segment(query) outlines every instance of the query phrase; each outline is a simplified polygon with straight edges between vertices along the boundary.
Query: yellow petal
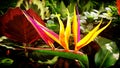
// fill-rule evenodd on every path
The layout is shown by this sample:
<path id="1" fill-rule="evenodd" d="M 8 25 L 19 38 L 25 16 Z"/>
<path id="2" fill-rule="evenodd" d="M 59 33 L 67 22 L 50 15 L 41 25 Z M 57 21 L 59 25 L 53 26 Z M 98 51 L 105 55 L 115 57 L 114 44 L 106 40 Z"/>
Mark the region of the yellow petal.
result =
<path id="1" fill-rule="evenodd" d="M 64 25 L 60 18 L 60 14 L 55 15 L 57 16 L 60 26 L 59 37 L 60 40 L 64 38 Z"/>
<path id="2" fill-rule="evenodd" d="M 65 39 L 66 47 L 69 48 L 69 47 L 68 43 L 69 45 L 68 41 L 69 43 L 69 39 L 71 32 L 71 21 L 69 20 L 71 20 L 69 15 L 69 11 L 67 10 L 68 15 L 67 24 L 65 32 Z"/>
<path id="3" fill-rule="evenodd" d="M 102 18 L 100 22 L 92 31 L 91 31 L 82 39 L 79 41 L 75 47 L 75 50 L 79 50 L 81 48 L 86 45 L 86 44 L 91 38 L 94 34 L 99 28 L 100 24 L 101 26 L 102 20 Z"/>
<path id="4" fill-rule="evenodd" d="M 94 34 L 90 39 L 85 45 L 89 44 L 89 43 L 95 39 L 101 32 L 109 26 L 112 20 L 110 20 L 107 25 L 103 27 L 94 33 Z"/>
<path id="5" fill-rule="evenodd" d="M 76 11 L 74 6 L 74 12 L 73 21 L 72 28 L 74 40 L 75 46 L 76 46 L 77 42 L 77 38 L 78 34 L 77 36 L 78 33 L 77 27 L 78 28 L 77 22 L 78 24 L 77 20 Z"/>

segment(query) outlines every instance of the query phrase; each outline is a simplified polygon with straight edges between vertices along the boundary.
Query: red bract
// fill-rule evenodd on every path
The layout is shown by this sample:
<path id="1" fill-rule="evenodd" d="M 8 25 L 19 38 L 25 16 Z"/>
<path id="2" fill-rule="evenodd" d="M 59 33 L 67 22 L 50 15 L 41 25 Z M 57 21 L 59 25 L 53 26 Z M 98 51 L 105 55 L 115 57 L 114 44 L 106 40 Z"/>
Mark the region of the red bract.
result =
<path id="1" fill-rule="evenodd" d="M 120 16 L 120 0 L 116 0 L 117 10 L 118 8 L 118 13 Z"/>
<path id="2" fill-rule="evenodd" d="M 3 35 L 4 35 L 10 39 L 11 39 L 18 42 L 27 43 L 29 44 L 35 41 L 40 38 L 40 37 L 36 31 L 31 24 L 26 18 L 23 14 L 21 9 L 19 8 L 9 8 L 7 12 L 3 15 L 1 20 L 2 26 L 2 31 Z M 45 25 L 41 18 L 31 9 L 30 9 L 26 11 L 29 15 L 32 15 L 30 16 L 36 19 L 36 20 L 40 22 L 40 24 Z"/>

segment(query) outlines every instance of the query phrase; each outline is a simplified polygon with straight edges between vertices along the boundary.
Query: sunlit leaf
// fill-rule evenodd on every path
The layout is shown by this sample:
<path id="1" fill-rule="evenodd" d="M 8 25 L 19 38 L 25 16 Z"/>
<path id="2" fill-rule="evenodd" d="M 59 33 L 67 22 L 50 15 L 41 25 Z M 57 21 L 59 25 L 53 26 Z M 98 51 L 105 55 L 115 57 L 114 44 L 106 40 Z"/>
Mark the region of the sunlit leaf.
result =
<path id="1" fill-rule="evenodd" d="M 61 1 L 59 11 L 62 17 L 66 17 L 67 15 L 67 9 L 63 1 Z"/>
<path id="2" fill-rule="evenodd" d="M 73 8 L 75 7 L 73 5 L 77 4 L 73 2 L 70 2 L 70 3 L 67 8 L 68 8 L 68 9 L 71 15 L 74 11 Z"/>
<path id="3" fill-rule="evenodd" d="M 101 49 L 96 53 L 95 58 L 95 62 L 97 66 L 97 67 L 101 68 L 106 67 L 104 68 L 108 67 L 113 66 L 119 58 L 119 51 L 117 47 L 115 42 L 111 40 L 101 37 L 98 37 L 96 40 L 96 41 L 99 45 Z"/>

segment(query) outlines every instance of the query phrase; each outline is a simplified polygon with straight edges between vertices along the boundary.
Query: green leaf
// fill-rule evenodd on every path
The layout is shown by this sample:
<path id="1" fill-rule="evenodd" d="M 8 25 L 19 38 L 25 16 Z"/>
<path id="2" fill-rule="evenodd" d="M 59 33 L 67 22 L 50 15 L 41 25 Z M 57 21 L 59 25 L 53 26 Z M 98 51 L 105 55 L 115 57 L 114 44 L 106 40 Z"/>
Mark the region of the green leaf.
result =
<path id="1" fill-rule="evenodd" d="M 53 31 L 58 33 L 59 31 L 59 24 L 54 22 L 53 20 L 48 20 L 46 24 L 46 27 L 52 30 L 53 30 Z"/>
<path id="2" fill-rule="evenodd" d="M 0 67 L 1 65 L 4 66 L 4 65 L 7 66 L 11 65 L 14 61 L 12 59 L 8 58 L 0 58 Z"/>
<path id="3" fill-rule="evenodd" d="M 96 53 L 95 58 L 95 62 L 97 66 L 97 67 L 101 68 L 105 67 L 103 68 L 109 67 L 114 65 L 119 58 L 119 51 L 116 45 L 116 43 L 111 40 L 101 37 L 98 37 L 96 40 L 96 41 L 99 45 L 101 49 Z"/>
<path id="4" fill-rule="evenodd" d="M 88 11 L 94 8 L 94 7 L 97 3 L 97 2 L 89 0 L 82 8 L 83 8 L 83 11 Z"/>
<path id="5" fill-rule="evenodd" d="M 45 64 L 51 64 L 51 65 L 56 63 L 58 59 L 58 56 L 53 57 L 50 61 L 49 58 L 46 62 L 45 60 L 44 62 L 39 60 L 38 63 Z"/>
<path id="6" fill-rule="evenodd" d="M 68 52 L 63 52 L 51 50 L 35 50 L 36 52 L 41 53 L 42 53 L 53 56 L 58 56 L 64 58 L 75 60 L 78 60 L 82 68 L 88 68 L 89 64 L 87 55 L 85 54 L 79 54 Z"/>
<path id="7" fill-rule="evenodd" d="M 74 8 L 76 3 L 72 2 L 70 2 L 70 5 L 69 3 L 68 7 L 69 12 L 72 16 L 74 13 L 73 7 Z"/>
<path id="8" fill-rule="evenodd" d="M 67 16 L 67 9 L 63 1 L 61 1 L 60 6 L 60 10 L 59 11 L 63 18 Z"/>

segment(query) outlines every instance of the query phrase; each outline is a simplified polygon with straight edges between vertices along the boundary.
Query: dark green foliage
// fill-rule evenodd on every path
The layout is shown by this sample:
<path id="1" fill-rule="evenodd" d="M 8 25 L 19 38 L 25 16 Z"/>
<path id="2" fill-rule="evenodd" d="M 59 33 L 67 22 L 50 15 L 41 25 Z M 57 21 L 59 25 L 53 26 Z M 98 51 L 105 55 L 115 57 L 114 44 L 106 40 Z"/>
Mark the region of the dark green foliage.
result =
<path id="1" fill-rule="evenodd" d="M 15 7 L 18 0 L 0 0 L 0 15 L 4 14 L 7 10 L 9 7 Z"/>

